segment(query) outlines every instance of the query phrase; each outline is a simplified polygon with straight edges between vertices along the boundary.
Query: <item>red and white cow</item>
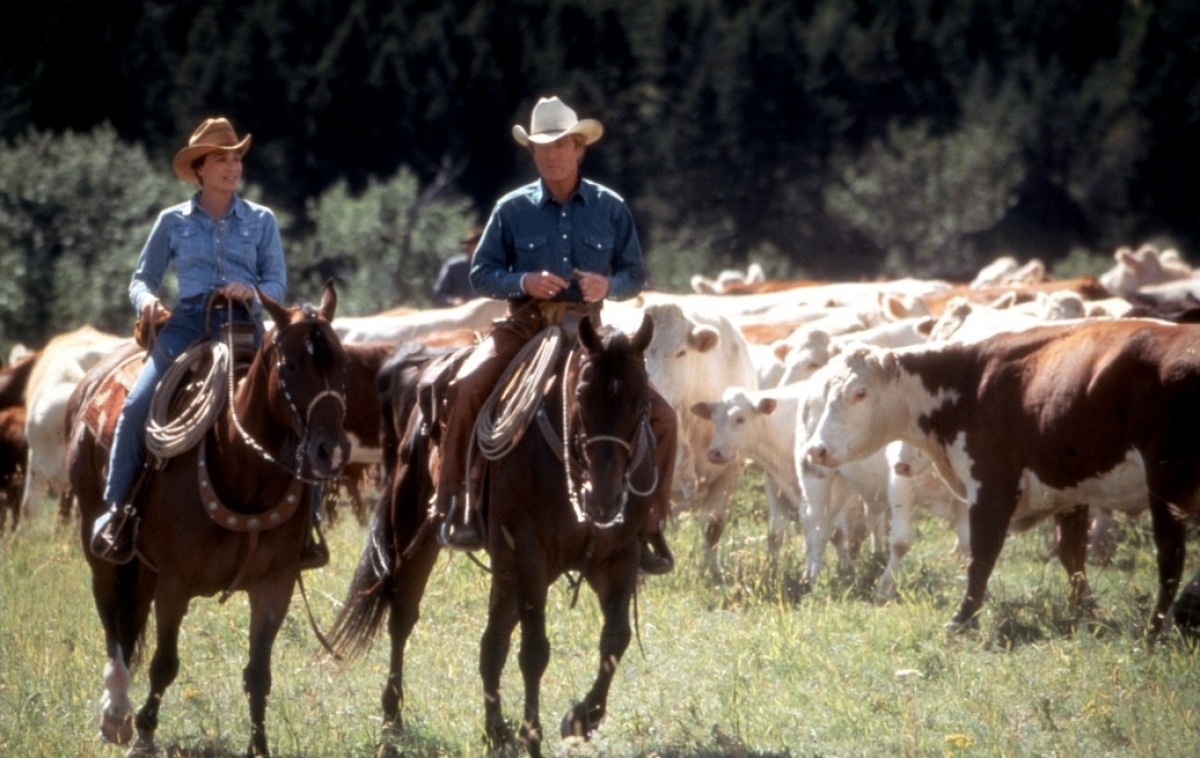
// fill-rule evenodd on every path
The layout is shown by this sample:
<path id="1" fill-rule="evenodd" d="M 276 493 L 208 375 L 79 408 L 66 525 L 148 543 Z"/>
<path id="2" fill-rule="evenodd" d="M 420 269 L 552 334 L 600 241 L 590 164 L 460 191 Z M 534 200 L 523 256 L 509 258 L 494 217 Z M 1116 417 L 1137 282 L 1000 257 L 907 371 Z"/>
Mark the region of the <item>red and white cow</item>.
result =
<path id="1" fill-rule="evenodd" d="M 926 452 L 947 481 L 959 483 L 969 502 L 971 556 L 965 595 L 946 628 L 956 631 L 976 624 L 987 584 L 1011 524 L 1058 513 L 1063 534 L 1060 558 L 1071 579 L 1071 600 L 1079 601 L 1084 590 L 1087 525 L 1086 505 L 1132 465 L 1144 467 L 1144 487 L 1158 549 L 1159 591 L 1150 621 L 1150 632 L 1160 633 L 1178 588 L 1184 563 L 1186 514 L 1195 512 L 1200 476 L 1200 350 L 1200 326 L 1143 319 L 1119 319 L 1052 324 L 972 342 L 889 350 L 861 347 L 832 359 L 823 414 L 805 450 L 809 461 L 832 467 L 867 455 L 896 439 L 908 441 Z M 1020 498 L 1022 487 L 1034 481 L 1059 495 L 1047 499 Z"/>

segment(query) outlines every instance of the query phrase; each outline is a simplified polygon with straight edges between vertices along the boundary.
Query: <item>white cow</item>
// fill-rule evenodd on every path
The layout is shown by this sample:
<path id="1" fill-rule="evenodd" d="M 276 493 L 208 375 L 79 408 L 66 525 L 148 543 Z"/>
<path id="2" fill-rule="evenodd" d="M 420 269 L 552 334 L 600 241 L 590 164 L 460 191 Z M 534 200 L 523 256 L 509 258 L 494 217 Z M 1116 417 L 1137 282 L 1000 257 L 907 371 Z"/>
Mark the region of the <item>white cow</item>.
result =
<path id="1" fill-rule="evenodd" d="M 35 515 L 46 497 L 55 494 L 60 498 L 60 514 L 67 519 L 70 513 L 69 493 L 70 487 L 66 469 L 66 408 L 71 394 L 88 369 L 131 340 L 85 326 L 71 332 L 56 336 L 47 343 L 26 389 L 26 410 L 25 433 L 28 449 L 25 483 L 22 499 L 23 513 Z"/>
<path id="2" fill-rule="evenodd" d="M 503 317 L 507 306 L 506 301 L 487 298 L 476 298 L 455 307 L 398 312 L 389 312 L 366 316 L 337 316 L 332 323 L 332 327 L 343 343 L 388 341 L 397 344 L 426 340 L 437 335 L 456 334 L 487 333 L 493 320 Z"/>
<path id="3" fill-rule="evenodd" d="M 776 484 L 785 502 L 796 504 L 802 521 L 806 545 L 805 582 L 815 583 L 823 566 L 826 547 L 832 541 L 838 554 L 839 571 L 844 575 L 852 572 L 857 549 L 868 532 L 874 539 L 876 551 L 881 551 L 886 538 L 889 467 L 882 454 L 835 470 L 800 466 L 796 458 L 797 441 L 807 439 L 807 410 L 820 410 L 819 384 L 803 382 L 758 391 L 736 386 L 726 389 L 719 400 L 698 402 L 691 407 L 693 413 L 712 422 L 715 433 L 708 449 L 708 458 L 716 464 L 748 457 L 763 468 L 771 482 Z M 769 501 L 771 522 L 769 546 L 773 558 L 787 531 L 787 512 Z"/>
<path id="4" fill-rule="evenodd" d="M 654 321 L 654 335 L 645 357 L 650 380 L 676 411 L 679 428 L 673 491 L 677 508 L 687 508 L 705 520 L 705 563 L 715 581 L 722 579 L 717 553 L 717 546 L 725 526 L 730 497 L 740 481 L 745 465 L 743 459 L 714 463 L 705 455 L 714 433 L 712 423 L 688 411 L 694 403 L 719 395 L 729 385 L 757 387 L 757 378 L 746 342 L 730 321 L 721 315 L 686 309 L 675 303 L 660 303 L 643 308 Z M 620 310 L 612 314 L 606 304 L 605 321 L 627 328 Z M 636 309 L 626 306 L 626 312 L 636 314 Z"/>

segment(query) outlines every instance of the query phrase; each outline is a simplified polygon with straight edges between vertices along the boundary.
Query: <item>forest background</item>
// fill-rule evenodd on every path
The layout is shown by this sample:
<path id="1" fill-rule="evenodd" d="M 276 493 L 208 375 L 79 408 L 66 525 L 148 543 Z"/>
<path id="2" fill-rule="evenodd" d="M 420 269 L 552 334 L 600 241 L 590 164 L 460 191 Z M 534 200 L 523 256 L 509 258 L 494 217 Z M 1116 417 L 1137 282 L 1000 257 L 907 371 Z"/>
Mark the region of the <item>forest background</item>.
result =
<path id="1" fill-rule="evenodd" d="M 1103 271 L 1117 246 L 1153 242 L 1191 257 L 1200 247 L 1197 218 L 1200 160 L 1200 2 L 1181 0 L 353 0 L 46 0 L 22 8 L 22 21 L 0 24 L 0 356 L 18 341 L 33 346 L 83 322 L 124 334 L 133 322 L 125 285 L 156 212 L 187 197 L 191 188 L 169 175 L 169 160 L 203 116 L 222 113 L 255 139 L 246 163 L 246 196 L 270 204 L 280 216 L 294 299 L 313 299 L 327 276 L 339 280 L 343 315 L 428 305 L 438 267 L 504 191 L 534 178 L 531 162 L 510 136 L 541 95 L 558 94 L 582 115 L 603 121 L 607 133 L 585 158 L 584 174 L 612 186 L 629 201 L 639 226 L 653 288 L 683 291 L 690 276 L 759 262 L 771 276 L 866 280 L 897 275 L 965 280 L 998 254 L 1041 259 L 1062 276 Z"/>

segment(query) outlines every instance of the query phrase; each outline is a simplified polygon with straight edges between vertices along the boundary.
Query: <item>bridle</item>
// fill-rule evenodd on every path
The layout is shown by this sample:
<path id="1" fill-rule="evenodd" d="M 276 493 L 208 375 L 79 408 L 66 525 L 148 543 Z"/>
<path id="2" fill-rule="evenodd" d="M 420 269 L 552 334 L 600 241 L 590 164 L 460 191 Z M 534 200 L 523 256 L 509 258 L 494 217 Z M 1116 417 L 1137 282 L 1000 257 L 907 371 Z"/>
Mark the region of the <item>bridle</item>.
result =
<path id="1" fill-rule="evenodd" d="M 233 361 L 229 361 L 229 409 L 234 425 L 243 441 L 262 458 L 286 471 L 294 478 L 313 485 L 320 485 L 325 480 L 303 477 L 304 453 L 314 410 L 321 401 L 332 400 L 338 404 L 343 422 L 346 414 L 345 385 L 345 367 L 343 366 L 340 389 L 331 388 L 329 377 L 325 376 L 325 387 L 310 400 L 304 414 L 301 413 L 281 371 L 285 358 L 281 349 L 281 341 L 287 332 L 298 326 L 305 326 L 322 331 L 327 339 L 336 342 L 336 336 L 326 322 L 318 320 L 314 311 L 305 306 L 305 319 L 275 328 L 258 364 L 270 382 L 271 372 L 267 367 L 269 353 L 275 356 L 274 367 L 277 386 L 286 400 L 294 421 L 294 429 L 298 429 L 294 466 L 290 467 L 279 461 L 257 441 L 243 426 L 237 414 L 234 399 Z M 229 338 L 232 351 L 232 331 Z"/>
<path id="2" fill-rule="evenodd" d="M 603 443 L 615 444 L 625 452 L 627 459 L 620 496 L 620 506 L 612 518 L 604 522 L 593 522 L 597 528 L 606 529 L 622 524 L 630 493 L 641 498 L 651 494 L 659 484 L 657 466 L 649 466 L 654 476 L 648 487 L 638 488 L 633 482 L 633 477 L 649 454 L 652 435 L 649 425 L 649 401 L 642 402 L 638 419 L 629 439 L 607 434 L 589 435 L 583 426 L 581 415 L 573 412 L 578 408 L 570 402 L 571 390 L 575 384 L 565 371 L 562 382 L 562 440 L 571 442 L 564 445 L 564 459 L 568 496 L 578 521 L 582 523 L 589 520 L 582 505 L 582 493 L 589 484 L 587 477 L 587 452 L 592 446 Z M 580 351 L 577 346 L 568 357 L 567 366 L 573 365 Z M 572 416 L 580 415 L 580 421 L 572 436 Z M 577 378 L 584 365 L 585 358 L 573 374 Z M 573 477 L 573 469 L 578 469 L 580 478 Z"/>

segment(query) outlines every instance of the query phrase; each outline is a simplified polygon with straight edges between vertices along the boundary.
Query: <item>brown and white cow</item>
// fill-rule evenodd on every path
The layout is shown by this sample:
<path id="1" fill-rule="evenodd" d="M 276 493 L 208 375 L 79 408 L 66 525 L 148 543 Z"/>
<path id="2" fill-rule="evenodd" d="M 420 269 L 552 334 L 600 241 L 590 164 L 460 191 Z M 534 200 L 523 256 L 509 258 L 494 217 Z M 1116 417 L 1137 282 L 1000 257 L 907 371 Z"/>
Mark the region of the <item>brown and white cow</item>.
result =
<path id="1" fill-rule="evenodd" d="M 1062 504 L 1086 505 L 1092 494 L 1106 490 L 1106 478 L 1142 465 L 1158 553 L 1159 591 L 1149 625 L 1151 633 L 1160 633 L 1179 585 L 1185 554 L 1185 515 L 1195 511 L 1200 477 L 1200 327 L 1138 318 L 1048 325 L 971 342 L 890 350 L 862 347 L 835 357 L 830 365 L 826 405 L 815 432 L 805 446 L 808 459 L 822 465 L 835 465 L 867 455 L 895 439 L 907 440 L 927 453 L 947 481 L 956 482 L 969 500 L 971 555 L 965 595 L 947 628 L 955 631 L 976 624 L 988 581 L 1011 523 L 1057 512 L 1072 515 L 1059 521 L 1064 530 L 1061 560 L 1072 578 L 1072 600 L 1078 600 L 1086 553 L 1087 509 Z M 1060 495 L 1053 498 L 1021 498 L 1022 487 L 1031 480 Z"/>

